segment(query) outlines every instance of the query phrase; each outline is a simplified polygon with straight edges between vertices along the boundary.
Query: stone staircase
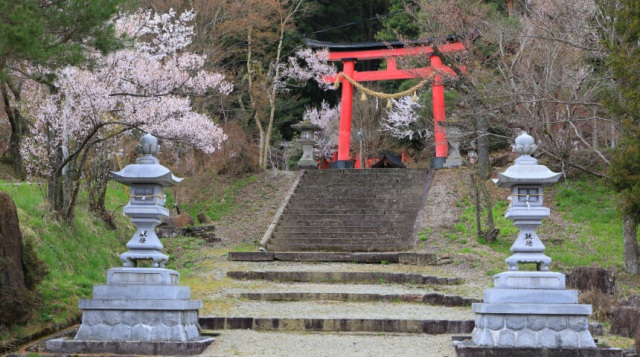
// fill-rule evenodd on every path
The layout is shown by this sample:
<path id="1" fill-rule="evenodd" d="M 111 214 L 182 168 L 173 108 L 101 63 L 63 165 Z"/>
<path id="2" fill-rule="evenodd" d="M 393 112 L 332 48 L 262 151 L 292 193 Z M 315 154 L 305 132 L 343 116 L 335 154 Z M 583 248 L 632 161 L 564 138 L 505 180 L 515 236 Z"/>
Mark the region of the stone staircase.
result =
<path id="1" fill-rule="evenodd" d="M 308 251 L 363 252 L 399 251 L 410 249 L 415 243 L 414 226 L 426 192 L 428 174 L 428 170 L 388 169 L 369 169 L 365 170 L 314 170 L 305 172 L 281 215 L 277 219 L 275 229 L 268 236 L 266 247 L 269 251 Z"/>
<path id="2" fill-rule="evenodd" d="M 423 266 L 391 264 L 316 263 L 302 262 L 229 262 L 216 266 L 216 274 L 223 277 L 214 292 L 210 291 L 199 321 L 202 329 L 218 335 L 207 356 L 249 355 L 254 356 L 406 356 L 411 355 L 454 356 L 451 335 L 470 334 L 474 327 L 474 319 L 470 304 L 481 301 L 476 293 L 468 295 L 462 279 L 442 272 L 443 266 Z M 422 352 L 414 350 L 419 346 Z"/>

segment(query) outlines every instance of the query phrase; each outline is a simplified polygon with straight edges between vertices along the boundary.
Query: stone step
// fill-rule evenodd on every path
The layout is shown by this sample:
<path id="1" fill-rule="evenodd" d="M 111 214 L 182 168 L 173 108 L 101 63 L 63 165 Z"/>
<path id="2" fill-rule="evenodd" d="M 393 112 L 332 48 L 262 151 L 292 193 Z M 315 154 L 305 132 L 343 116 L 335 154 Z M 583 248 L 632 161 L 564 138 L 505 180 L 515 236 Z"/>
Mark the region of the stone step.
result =
<path id="1" fill-rule="evenodd" d="M 325 201 L 321 200 L 311 202 L 307 201 L 303 202 L 291 202 L 287 205 L 289 209 L 339 209 L 350 210 L 373 209 L 377 209 L 384 208 L 388 210 L 391 209 L 412 210 L 417 213 L 419 206 L 418 204 L 409 204 L 406 202 L 372 202 L 368 201 L 354 202 L 345 202 Z"/>
<path id="2" fill-rule="evenodd" d="M 329 227 L 321 225 L 317 226 L 306 226 L 302 227 L 295 225 L 277 225 L 274 232 L 287 233 L 301 232 L 302 231 L 309 233 L 323 233 L 327 232 L 336 233 L 363 232 L 375 230 L 379 234 L 403 234 L 408 232 L 411 234 L 414 227 L 405 225 L 404 226 L 396 227 L 384 225 L 379 227 L 375 227 L 371 225 L 350 226 L 336 227 Z"/>
<path id="3" fill-rule="evenodd" d="M 326 238 L 319 234 L 317 237 L 295 238 L 272 238 L 269 243 L 271 245 L 288 245 L 303 245 L 307 246 L 312 245 L 320 245 L 324 246 L 337 245 L 352 245 L 356 243 L 359 245 L 377 245 L 381 246 L 388 245 L 399 245 L 410 244 L 410 236 L 404 239 L 391 237 L 377 236 L 373 235 L 368 238 L 360 238 L 356 240 L 347 236 L 336 238 Z"/>
<path id="4" fill-rule="evenodd" d="M 378 169 L 366 169 L 362 170 L 358 169 L 343 169 L 321 170 L 309 170 L 305 172 L 305 175 L 372 175 L 399 174 L 407 175 L 405 174 L 424 174 L 428 173 L 429 169 L 414 169 L 392 168 L 382 168 Z"/>
<path id="5" fill-rule="evenodd" d="M 399 209 L 377 208 L 368 208 L 352 209 L 350 210 L 342 208 L 307 208 L 301 209 L 291 208 L 287 207 L 282 214 L 316 214 L 320 215 L 329 214 L 366 214 L 375 215 L 398 214 L 416 214 L 416 209 Z"/>
<path id="6" fill-rule="evenodd" d="M 346 283 L 376 283 L 383 284 L 387 283 L 402 284 L 448 285 L 463 283 L 460 278 L 437 277 L 419 274 L 405 273 L 375 272 L 334 272 L 312 271 L 228 271 L 226 276 L 233 279 L 246 280 L 262 280 L 282 282 L 305 282 Z"/>
<path id="7" fill-rule="evenodd" d="M 408 227 L 413 230 L 415 219 L 408 219 L 404 217 L 395 219 L 391 218 L 381 219 L 376 220 L 374 219 L 366 220 L 346 217 L 341 219 L 340 217 L 332 217 L 325 219 L 306 219 L 287 216 L 283 216 L 278 224 L 285 226 L 296 226 L 300 227 L 315 226 L 321 225 L 327 227 L 343 227 L 347 226 L 351 227 L 356 226 L 369 226 L 371 231 L 381 227 Z"/>
<path id="8" fill-rule="evenodd" d="M 428 174 L 425 172 L 400 172 L 376 174 L 337 174 L 334 172 L 325 172 L 311 173 L 307 172 L 303 177 L 304 180 L 323 181 L 337 181 L 341 180 L 350 181 L 364 181 L 369 180 L 373 181 L 396 180 L 405 180 L 407 181 L 411 180 L 416 181 L 421 180 L 425 180 Z"/>
<path id="9" fill-rule="evenodd" d="M 394 197 L 411 197 L 414 195 L 421 195 L 423 191 L 422 187 L 413 188 L 409 187 L 405 188 L 399 188 L 395 185 L 388 187 L 381 187 L 356 185 L 348 187 L 337 187 L 330 190 L 313 188 L 309 187 L 305 186 L 300 186 L 294 191 L 294 196 L 323 197 L 372 197 L 377 198 Z"/>
<path id="10" fill-rule="evenodd" d="M 301 226 L 300 232 L 274 232 L 271 239 L 272 241 L 286 239 L 310 239 L 318 237 L 324 239 L 349 237 L 351 239 L 363 239 L 375 237 L 379 237 L 381 234 L 374 230 L 363 232 L 334 232 L 314 233 L 306 232 Z M 389 239 L 401 239 L 407 237 L 407 231 L 402 233 L 387 233 L 383 235 Z"/>
<path id="11" fill-rule="evenodd" d="M 447 255 L 443 256 L 439 256 L 429 253 L 395 252 L 382 252 L 370 253 L 358 252 L 354 253 L 350 252 L 229 252 L 227 258 L 230 261 L 276 261 L 299 262 L 336 262 L 359 263 L 396 263 L 425 266 L 428 265 L 437 265 L 442 262 L 449 262 L 451 258 Z"/>
<path id="12" fill-rule="evenodd" d="M 261 301 L 332 301 L 355 302 L 390 302 L 421 303 L 451 307 L 458 307 L 465 306 L 470 307 L 472 303 L 482 302 L 478 299 L 466 298 L 454 295 L 446 295 L 439 293 L 388 293 L 384 294 L 376 293 L 350 292 L 302 292 L 242 292 L 229 295 L 237 298 Z"/>
<path id="13" fill-rule="evenodd" d="M 269 244 L 266 245 L 266 249 L 272 251 L 288 252 L 301 251 L 309 251 L 354 252 L 377 252 L 400 251 L 404 251 L 409 249 L 413 246 L 410 244 L 389 244 L 372 246 L 371 244 Z"/>
<path id="14" fill-rule="evenodd" d="M 428 319 L 422 320 L 413 319 L 407 320 L 402 319 L 384 318 L 375 319 L 369 318 L 310 318 L 306 317 L 294 318 L 264 317 L 227 317 L 218 316 L 214 317 L 200 317 L 199 322 L 201 328 L 210 330 L 247 329 L 259 331 L 316 332 L 360 332 L 399 333 L 444 334 L 472 333 L 474 326 L 474 319 L 460 320 Z"/>
<path id="15" fill-rule="evenodd" d="M 284 213 L 281 217 L 281 219 L 289 219 L 294 221 L 298 220 L 303 221 L 340 221 L 344 220 L 355 221 L 362 221 L 366 222 L 373 221 L 398 220 L 407 220 L 405 215 L 398 213 L 391 212 L 387 214 L 350 213 L 336 214 L 289 213 Z M 413 219 L 408 221 L 414 221 Z"/>
<path id="16" fill-rule="evenodd" d="M 290 202 L 290 204 L 296 203 L 297 204 L 314 204 L 322 202 L 330 203 L 332 205 L 339 206 L 352 207 L 365 204 L 373 208 L 378 207 L 388 209 L 387 205 L 396 205 L 400 204 L 408 206 L 404 209 L 408 209 L 417 204 L 421 203 L 421 199 L 409 199 L 401 198 L 396 196 L 379 198 L 371 197 L 308 197 L 303 200 L 297 200 L 294 196 Z"/>
<path id="17" fill-rule="evenodd" d="M 383 180 L 392 179 L 415 180 L 426 178 L 428 172 L 412 172 L 406 171 L 404 172 L 397 172 L 374 174 L 341 174 L 333 172 L 323 172 L 311 173 L 309 172 L 305 173 L 304 179 L 323 180 Z"/>

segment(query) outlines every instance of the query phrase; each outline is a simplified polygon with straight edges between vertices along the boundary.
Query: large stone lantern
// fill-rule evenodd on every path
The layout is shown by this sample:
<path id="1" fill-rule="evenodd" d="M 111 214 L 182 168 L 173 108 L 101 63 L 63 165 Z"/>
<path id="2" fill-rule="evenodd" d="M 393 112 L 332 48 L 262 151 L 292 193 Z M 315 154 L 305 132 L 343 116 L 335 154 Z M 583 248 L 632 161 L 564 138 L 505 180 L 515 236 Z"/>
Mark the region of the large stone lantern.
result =
<path id="1" fill-rule="evenodd" d="M 135 267 L 138 260 L 152 260 L 152 267 L 163 267 L 169 258 L 161 252 L 163 247 L 155 232 L 155 227 L 160 224 L 163 217 L 169 217 L 169 210 L 163 206 L 167 198 L 163 192 L 163 187 L 172 187 L 181 182 L 183 178 L 177 178 L 165 167 L 159 164 L 159 160 L 153 156 L 158 152 L 159 148 L 157 138 L 147 133 L 140 140 L 137 151 L 143 155 L 137 159 L 135 164 L 128 165 L 120 171 L 112 173 L 114 180 L 130 187 L 130 200 L 123 210 L 125 215 L 129 216 L 138 229 L 126 246 L 130 250 L 120 255 L 125 267 Z"/>
<path id="2" fill-rule="evenodd" d="M 543 187 L 556 183 L 561 174 L 552 172 L 545 166 L 537 164 L 537 160 L 531 156 L 537 148 L 532 137 L 524 133 L 516 139 L 515 152 L 520 155 L 513 164 L 495 180 L 498 186 L 511 189 L 511 203 L 506 215 L 519 229 L 519 235 L 510 250 L 514 254 L 506 259 L 508 271 L 494 276 L 494 288 L 485 290 L 483 303 L 474 303 L 472 307 L 475 314 L 475 328 L 472 335 L 473 342 L 476 346 L 528 348 L 594 348 L 595 344 L 588 329 L 588 317 L 592 311 L 591 305 L 578 304 L 577 290 L 566 290 L 564 274 L 549 271 L 551 259 L 544 254 L 545 247 L 536 233 L 536 229 L 544 218 L 549 216 L 549 209 L 543 206 Z M 534 264 L 536 270 L 520 270 L 519 264 Z"/>
<path id="3" fill-rule="evenodd" d="M 177 185 L 182 179 L 176 177 L 154 157 L 159 148 L 155 136 L 146 133 L 141 139 L 137 149 L 141 155 L 136 162 L 113 174 L 115 180 L 130 187 L 130 199 L 123 212 L 129 216 L 138 229 L 127 244 L 128 251 L 120 255 L 124 266 L 107 270 L 107 284 L 94 286 L 92 300 L 80 300 L 79 307 L 83 312 L 81 324 L 73 340 L 55 339 L 47 341 L 46 349 L 53 352 L 75 353 L 110 353 L 133 355 L 188 355 L 199 354 L 215 339 L 201 336 L 198 320 L 198 311 L 202 306 L 201 300 L 190 300 L 190 287 L 179 285 L 179 272 L 164 268 L 168 257 L 162 253 L 163 247 L 154 230 L 162 218 L 170 214 L 163 206 L 166 200 L 162 188 Z M 139 261 L 151 261 L 151 267 L 138 266 Z"/>
<path id="4" fill-rule="evenodd" d="M 536 233 L 536 229 L 540 225 L 542 220 L 550 215 L 550 209 L 543 206 L 543 187 L 555 184 L 559 179 L 562 173 L 554 173 L 545 166 L 537 164 L 537 160 L 531 156 L 537 148 L 532 137 L 525 133 L 516 138 L 515 152 L 520 155 L 515 161 L 515 165 L 510 166 L 505 172 L 499 174 L 496 183 L 499 187 L 511 188 L 511 204 L 505 216 L 513 222 L 515 226 L 519 228 L 519 234 L 511 249 L 513 255 L 506 259 L 509 271 L 517 271 L 520 263 L 534 263 L 539 271 L 548 271 L 551 259 L 543 254 L 545 247 Z"/>
<path id="5" fill-rule="evenodd" d="M 307 121 L 303 121 L 297 124 L 291 125 L 291 127 L 301 132 L 300 140 L 298 140 L 302 146 L 303 150 L 303 154 L 301 158 L 298 162 L 298 167 L 302 169 L 313 169 L 317 168 L 317 163 L 313 156 L 313 150 L 316 143 L 314 139 L 314 133 L 323 129 L 318 126 Z"/>

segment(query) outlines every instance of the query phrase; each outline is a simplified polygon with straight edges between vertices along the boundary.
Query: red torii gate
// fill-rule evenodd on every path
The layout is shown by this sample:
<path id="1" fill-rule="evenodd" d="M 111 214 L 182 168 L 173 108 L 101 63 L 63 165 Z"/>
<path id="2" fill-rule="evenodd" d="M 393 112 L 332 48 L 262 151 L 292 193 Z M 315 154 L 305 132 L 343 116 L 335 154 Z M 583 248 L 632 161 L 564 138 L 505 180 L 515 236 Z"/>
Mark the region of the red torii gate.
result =
<path id="1" fill-rule="evenodd" d="M 422 78 L 433 76 L 432 89 L 436 159 L 445 160 L 448 153 L 448 147 L 445 130 L 439 123 L 445 119 L 444 87 L 442 74 L 457 75 L 450 67 L 444 65 L 432 46 L 420 45 L 413 47 L 405 47 L 402 41 L 343 44 L 306 40 L 308 46 L 314 48 L 329 48 L 329 61 L 343 61 L 343 72 L 335 77 L 326 79 L 333 83 L 342 73 L 357 82 Z M 337 168 L 353 168 L 350 158 L 350 144 L 353 97 L 353 85 L 342 75 L 340 81 L 342 89 Z M 410 56 L 428 56 L 430 60 L 430 66 L 425 68 L 397 69 L 397 57 Z M 375 59 L 387 59 L 387 70 L 355 72 L 355 61 L 360 60 L 372 60 Z M 465 51 L 464 45 L 459 41 L 440 44 L 437 49 L 442 53 Z"/>

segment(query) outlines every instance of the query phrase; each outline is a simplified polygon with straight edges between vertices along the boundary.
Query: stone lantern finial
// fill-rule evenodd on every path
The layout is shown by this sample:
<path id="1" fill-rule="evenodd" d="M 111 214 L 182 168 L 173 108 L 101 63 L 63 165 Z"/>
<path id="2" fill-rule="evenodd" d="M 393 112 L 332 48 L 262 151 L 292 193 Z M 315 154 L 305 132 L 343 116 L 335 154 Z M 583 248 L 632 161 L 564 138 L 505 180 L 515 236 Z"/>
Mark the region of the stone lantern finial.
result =
<path id="1" fill-rule="evenodd" d="M 534 138 L 523 131 L 523 133 L 515 139 L 515 143 L 514 150 L 517 154 L 522 155 L 532 155 L 537 149 L 537 145 L 534 144 Z"/>
<path id="2" fill-rule="evenodd" d="M 144 155 L 156 155 L 159 150 L 158 139 L 154 136 L 148 133 L 140 138 L 140 144 L 136 146 L 136 151 Z"/>

